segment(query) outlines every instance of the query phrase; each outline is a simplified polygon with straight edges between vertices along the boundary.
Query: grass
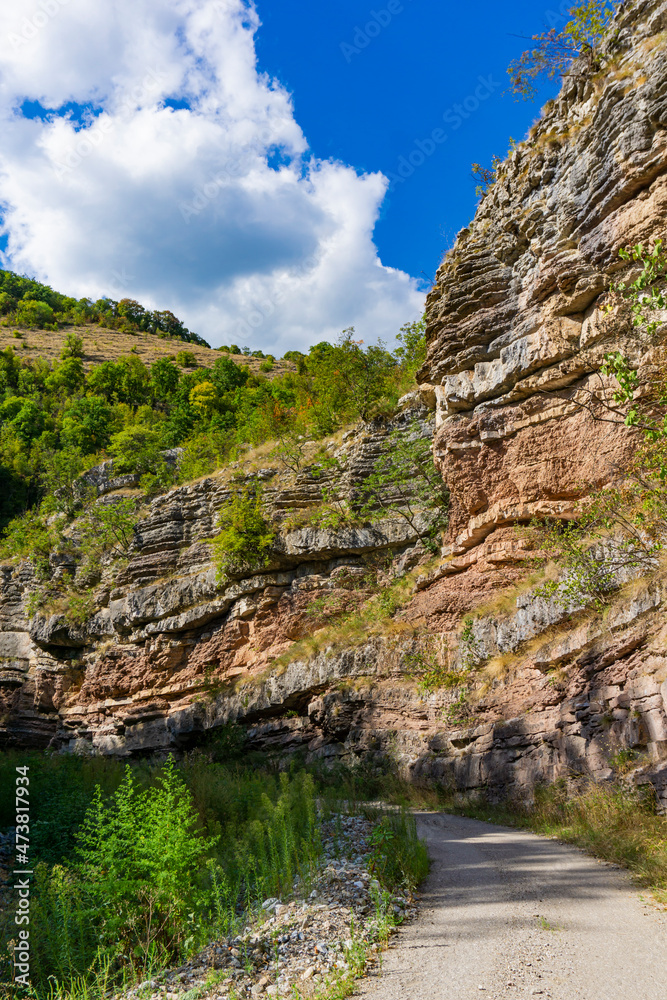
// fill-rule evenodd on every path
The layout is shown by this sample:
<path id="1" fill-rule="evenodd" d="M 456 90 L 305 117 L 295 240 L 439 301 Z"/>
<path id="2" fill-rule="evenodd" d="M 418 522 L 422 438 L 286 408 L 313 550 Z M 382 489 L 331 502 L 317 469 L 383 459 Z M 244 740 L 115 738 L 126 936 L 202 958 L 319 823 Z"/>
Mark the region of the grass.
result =
<path id="1" fill-rule="evenodd" d="M 580 847 L 597 857 L 626 868 L 639 884 L 650 889 L 658 901 L 667 903 L 667 819 L 656 814 L 654 801 L 649 792 L 632 791 L 619 786 L 592 785 L 581 793 L 569 797 L 562 783 L 538 790 L 533 805 L 469 803 L 451 801 L 449 809 L 460 814 L 526 828 Z"/>
<path id="2" fill-rule="evenodd" d="M 198 367 L 212 367 L 221 357 L 228 356 L 237 364 L 247 366 L 255 374 L 259 373 L 263 359 L 240 355 L 224 355 L 215 350 L 177 340 L 171 340 L 152 334 L 141 332 L 134 334 L 124 333 L 95 325 L 75 326 L 71 325 L 57 331 L 24 328 L 13 324 L 9 327 L 0 326 L 0 350 L 11 345 L 15 350 L 27 346 L 47 361 L 58 360 L 67 334 L 73 333 L 82 338 L 84 354 L 82 360 L 86 371 L 104 361 L 115 361 L 132 353 L 148 366 L 160 358 L 170 358 L 174 360 L 179 352 L 185 350 L 194 355 Z M 275 361 L 271 372 L 262 372 L 266 377 L 273 378 L 295 369 L 288 361 Z M 15 330 L 21 334 L 20 338 L 15 338 Z"/>
<path id="3" fill-rule="evenodd" d="M 152 971 L 183 959 L 220 934 L 233 933 L 265 896 L 291 891 L 295 881 L 307 885 L 319 862 L 320 843 L 312 778 L 302 772 L 282 775 L 214 762 L 218 750 L 237 757 L 232 739 L 225 747 L 211 745 L 208 753 L 190 754 L 177 769 L 146 761 L 126 770 L 120 761 L 9 754 L 0 757 L 0 823 L 7 827 L 13 820 L 14 767 L 29 765 L 31 797 L 31 862 L 35 872 L 31 893 L 31 980 L 35 998 L 92 998 L 108 994 L 109 988 L 151 977 Z M 15 931 L 8 908 L 0 920 L 0 976 L 10 979 L 8 944 Z M 101 788 L 98 808 L 95 787 Z"/>
<path id="4" fill-rule="evenodd" d="M 354 943 L 346 956 L 350 968 L 303 989 L 308 997 L 346 998 L 380 946 L 385 945 L 395 923 L 391 908 L 391 891 L 411 892 L 429 868 L 425 847 L 418 841 L 414 818 L 403 810 L 387 814 L 363 806 L 349 794 L 350 783 L 326 788 L 320 779 L 302 771 L 278 774 L 266 768 L 266 759 L 233 764 L 244 751 L 235 726 L 210 737 L 204 749 L 188 754 L 178 767 L 145 760 L 127 769 L 117 760 L 8 753 L 0 756 L 0 828 L 13 822 L 13 780 L 16 764 L 29 765 L 32 803 L 31 857 L 36 873 L 31 892 L 31 989 L 25 995 L 39 1000 L 106 1000 L 155 977 L 223 935 L 232 935 L 253 919 L 262 899 L 273 894 L 288 898 L 295 889 L 307 894 L 319 865 L 320 836 L 314 810 L 317 791 L 322 818 L 341 811 L 363 813 L 375 824 L 369 866 L 378 881 L 374 921 L 351 934 Z M 15 931 L 8 911 L 0 921 L 0 974 L 12 999 L 25 993 L 10 986 L 9 949 Z M 187 996 L 196 1000 L 219 984 L 227 974 L 213 972 Z M 159 913 L 163 930 L 145 947 Z M 95 804 L 95 786 L 101 786 L 101 807 Z M 168 920 L 171 942 L 163 935 Z"/>
<path id="5" fill-rule="evenodd" d="M 484 821 L 525 829 L 572 844 L 597 857 L 627 869 L 638 884 L 651 890 L 658 902 L 667 903 L 667 816 L 657 815 L 655 797 L 650 786 L 640 789 L 632 788 L 621 782 L 598 784 L 591 782 L 573 793 L 564 780 L 536 787 L 533 802 L 508 800 L 491 804 L 484 794 L 456 792 L 443 787 L 428 788 L 411 784 L 399 777 L 389 760 L 384 769 L 367 765 L 352 769 L 339 765 L 330 772 L 327 796 L 348 797 L 351 802 L 372 798 L 406 809 L 443 811 Z M 613 762 L 618 775 L 626 773 L 630 764 L 638 768 L 644 761 L 640 755 L 626 755 Z"/>
<path id="6" fill-rule="evenodd" d="M 379 590 L 352 612 L 316 631 L 310 636 L 295 642 L 269 665 L 264 673 L 255 677 L 254 682 L 261 682 L 269 673 L 280 675 L 290 663 L 311 658 L 326 649 L 349 648 L 362 645 L 375 637 L 413 638 L 420 634 L 419 625 L 403 619 L 397 614 L 413 599 L 415 578 L 425 572 L 424 567 L 418 567 Z"/>

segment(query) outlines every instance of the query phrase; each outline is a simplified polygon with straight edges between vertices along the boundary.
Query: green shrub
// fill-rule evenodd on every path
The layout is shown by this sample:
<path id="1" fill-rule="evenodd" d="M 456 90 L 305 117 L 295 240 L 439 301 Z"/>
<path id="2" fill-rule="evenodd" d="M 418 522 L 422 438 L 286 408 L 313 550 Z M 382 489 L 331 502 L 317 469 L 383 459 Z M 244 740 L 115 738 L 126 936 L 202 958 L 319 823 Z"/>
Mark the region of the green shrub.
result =
<path id="1" fill-rule="evenodd" d="M 64 414 L 62 424 L 62 439 L 67 446 L 80 449 L 84 454 L 92 454 L 102 448 L 106 447 L 114 430 L 113 412 L 104 397 L 97 395 L 90 395 L 75 400 Z"/>
<path id="2" fill-rule="evenodd" d="M 171 957 L 178 954 L 188 926 L 188 913 L 202 909 L 207 899 L 199 878 L 206 856 L 210 854 L 218 838 L 204 836 L 191 794 L 170 761 L 162 769 L 156 784 L 142 791 L 136 788 L 131 769 L 127 766 L 125 778 L 111 800 L 104 800 L 99 785 L 78 836 L 79 874 L 87 888 L 87 893 L 94 915 L 105 914 L 99 937 L 103 946 L 142 958 L 158 949 Z"/>
<path id="3" fill-rule="evenodd" d="M 429 862 L 427 849 L 417 836 L 415 818 L 403 809 L 398 813 L 385 816 L 375 828 L 371 836 L 373 851 L 371 857 L 371 869 L 385 886 L 411 891 L 421 882 L 428 872 Z"/>
<path id="4" fill-rule="evenodd" d="M 82 358 L 84 355 L 83 339 L 72 331 L 68 331 L 65 337 L 60 357 L 63 359 L 74 358 Z"/>
<path id="5" fill-rule="evenodd" d="M 214 432 L 204 432 L 195 435 L 186 442 L 179 460 L 178 467 L 179 481 L 183 483 L 209 474 L 224 465 L 229 456 L 229 440 L 227 436 Z"/>
<path id="6" fill-rule="evenodd" d="M 72 989 L 93 997 L 101 976 L 106 984 L 99 997 L 115 995 L 122 984 L 149 975 L 167 962 L 182 961 L 221 934 L 235 932 L 246 920 L 245 909 L 269 896 L 292 891 L 295 878 L 309 878 L 321 852 L 312 778 L 305 774 L 273 776 L 254 770 L 233 770 L 211 761 L 204 752 L 192 752 L 178 769 L 172 761 L 159 769 L 146 762 L 124 767 L 116 760 L 21 755 L 21 764 L 29 763 L 35 802 L 31 826 L 31 849 L 36 873 L 31 895 L 31 981 L 35 998 L 46 1000 Z M 13 781 L 17 755 L 0 756 L 0 823 L 10 823 L 14 815 Z M 10 980 L 7 943 L 15 932 L 12 913 L 0 914 L 0 978 Z"/>
<path id="7" fill-rule="evenodd" d="M 28 559 L 32 561 L 38 575 L 43 577 L 48 573 L 50 552 L 54 550 L 57 544 L 57 526 L 53 524 L 48 524 L 43 514 L 38 511 L 29 511 L 11 521 L 0 545 L 0 557 L 5 559 L 10 558 Z"/>
<path id="8" fill-rule="evenodd" d="M 16 306 L 16 302 L 14 298 L 5 291 L 0 291 L 0 315 L 6 315 L 14 310 Z"/>
<path id="9" fill-rule="evenodd" d="M 117 556 L 127 554 L 134 539 L 134 532 L 138 518 L 136 501 L 131 498 L 116 497 L 108 501 L 103 500 L 94 500 L 87 504 L 79 522 L 80 545 L 85 555 L 93 559 L 106 550 Z"/>
<path id="10" fill-rule="evenodd" d="M 219 513 L 218 520 L 219 533 L 212 541 L 213 552 L 219 581 L 222 584 L 230 573 L 249 572 L 262 568 L 268 564 L 270 552 L 274 541 L 274 533 L 264 516 L 262 487 L 258 484 L 233 484 L 230 499 L 224 504 Z"/>
<path id="11" fill-rule="evenodd" d="M 110 440 L 109 450 L 114 460 L 114 474 L 121 474 L 135 473 L 142 474 L 155 471 L 164 463 L 162 437 L 159 431 L 143 424 L 127 427 L 113 435 Z"/>
<path id="12" fill-rule="evenodd" d="M 449 493 L 433 460 L 430 440 L 422 436 L 419 425 L 415 424 L 406 430 L 396 430 L 390 436 L 389 445 L 375 461 L 372 472 L 360 485 L 357 491 L 356 505 L 360 517 L 374 520 L 384 517 L 399 517 L 407 522 L 427 549 L 436 552 L 439 535 L 446 526 L 449 507 Z"/>
<path id="13" fill-rule="evenodd" d="M 196 356 L 192 351 L 182 350 L 177 353 L 175 358 L 176 364 L 182 367 L 191 368 L 197 367 L 197 361 Z"/>
<path id="14" fill-rule="evenodd" d="M 18 305 L 16 312 L 16 320 L 18 324 L 33 327 L 42 328 L 47 324 L 52 324 L 54 320 L 55 316 L 53 309 L 46 303 L 41 301 L 23 299 Z"/>

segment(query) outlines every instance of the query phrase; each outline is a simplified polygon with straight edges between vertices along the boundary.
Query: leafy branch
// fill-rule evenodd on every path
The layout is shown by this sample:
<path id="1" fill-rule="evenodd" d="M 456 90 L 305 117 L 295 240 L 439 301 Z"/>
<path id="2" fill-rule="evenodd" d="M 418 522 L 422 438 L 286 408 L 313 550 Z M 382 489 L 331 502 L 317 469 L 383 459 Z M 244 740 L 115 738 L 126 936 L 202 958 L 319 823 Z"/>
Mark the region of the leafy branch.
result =
<path id="1" fill-rule="evenodd" d="M 449 503 L 449 494 L 434 463 L 429 440 L 422 437 L 419 426 L 415 422 L 407 431 L 397 429 L 390 435 L 388 445 L 377 459 L 372 472 L 357 489 L 353 503 L 360 516 L 373 520 L 389 516 L 400 517 L 408 523 L 420 541 L 430 549 L 435 549 L 437 533 L 446 527 Z"/>
<path id="2" fill-rule="evenodd" d="M 510 64 L 507 71 L 510 77 L 510 91 L 523 99 L 532 100 L 538 92 L 535 83 L 540 77 L 552 79 L 558 76 L 572 76 L 587 77 L 600 68 L 598 55 L 600 43 L 606 34 L 619 4 L 605 0 L 587 0 L 571 7 L 568 12 L 570 19 L 560 31 L 553 28 L 546 32 L 531 36 L 530 41 L 534 44 Z M 582 72 L 573 73 L 572 63 L 578 59 L 583 59 Z"/>

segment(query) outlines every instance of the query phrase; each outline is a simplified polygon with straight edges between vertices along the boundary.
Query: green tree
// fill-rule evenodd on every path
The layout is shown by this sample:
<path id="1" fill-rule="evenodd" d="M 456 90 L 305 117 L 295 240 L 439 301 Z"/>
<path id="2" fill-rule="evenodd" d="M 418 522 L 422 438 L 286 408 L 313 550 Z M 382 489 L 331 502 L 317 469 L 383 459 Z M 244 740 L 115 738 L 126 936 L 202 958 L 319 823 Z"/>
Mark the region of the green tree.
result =
<path id="1" fill-rule="evenodd" d="M 402 326 L 396 338 L 399 345 L 394 353 L 399 361 L 401 372 L 401 388 L 407 389 L 413 386 L 417 372 L 422 366 L 426 359 L 425 320 L 423 316 L 420 320 Z"/>
<path id="2" fill-rule="evenodd" d="M 533 99 L 537 91 L 535 81 L 542 77 L 552 79 L 557 76 L 589 75 L 599 69 L 598 53 L 601 40 L 605 37 L 619 4 L 610 0 L 587 0 L 574 4 L 568 11 L 570 18 L 560 32 L 553 28 L 546 32 L 532 36 L 533 45 L 508 67 L 512 92 L 523 99 Z M 572 63 L 578 59 L 582 60 L 581 68 L 575 73 Z"/>
<path id="3" fill-rule="evenodd" d="M 219 393 L 223 394 L 244 386 L 247 382 L 250 375 L 249 369 L 235 364 L 229 357 L 224 357 L 217 360 L 208 374 L 211 380 L 216 387 Z"/>
<path id="4" fill-rule="evenodd" d="M 109 552 L 116 557 L 127 554 L 134 540 L 134 533 L 138 518 L 136 501 L 131 498 L 117 498 L 94 500 L 87 503 L 78 524 L 82 547 L 93 560 L 98 553 Z"/>
<path id="5" fill-rule="evenodd" d="M 61 359 L 81 359 L 84 355 L 83 339 L 72 331 L 69 331 L 66 335 L 60 355 Z"/>
<path id="6" fill-rule="evenodd" d="M 147 312 L 145 308 L 135 300 L 127 298 L 119 300 L 117 308 L 118 315 L 126 318 L 131 323 L 141 328 L 147 316 Z"/>
<path id="7" fill-rule="evenodd" d="M 57 528 L 53 523 L 49 523 L 40 511 L 28 511 L 12 520 L 5 533 L 0 546 L 0 555 L 4 558 L 25 558 L 31 560 L 38 575 L 43 579 L 48 575 L 50 554 L 57 546 Z"/>
<path id="8" fill-rule="evenodd" d="M 176 353 L 176 363 L 182 367 L 189 368 L 193 368 L 197 366 L 197 359 L 195 354 L 192 351 L 182 350 Z"/>
<path id="9" fill-rule="evenodd" d="M 16 307 L 16 301 L 7 291 L 0 291 L 0 314 L 3 315 L 14 311 Z"/>
<path id="10" fill-rule="evenodd" d="M 71 356 L 66 358 L 58 364 L 55 364 L 51 374 L 45 379 L 45 386 L 48 391 L 64 390 L 70 396 L 83 387 L 85 376 L 83 364 L 80 357 Z"/>
<path id="11" fill-rule="evenodd" d="M 11 425 L 15 430 L 20 439 L 26 443 L 30 443 L 41 434 L 44 428 L 44 415 L 42 410 L 38 403 L 32 399 L 25 399 L 16 415 L 11 421 Z"/>
<path id="12" fill-rule="evenodd" d="M 186 482 L 207 475 L 224 465 L 229 456 L 230 446 L 228 435 L 209 430 L 192 436 L 185 444 L 178 465 L 179 482 Z"/>
<path id="13" fill-rule="evenodd" d="M 151 377 L 147 368 L 139 358 L 132 355 L 120 358 L 117 362 L 107 361 L 89 371 L 86 381 L 88 388 L 93 394 L 102 396 L 109 402 L 122 402 L 134 407 L 142 405 L 148 400 L 150 392 Z"/>
<path id="14" fill-rule="evenodd" d="M 161 358 L 152 364 L 150 372 L 150 382 L 154 401 L 158 404 L 165 404 L 174 394 L 178 387 L 181 375 L 181 371 L 173 362 L 166 358 Z"/>
<path id="15" fill-rule="evenodd" d="M 190 404 L 194 410 L 201 418 L 206 419 L 210 417 L 218 401 L 218 393 L 215 385 L 209 381 L 202 381 L 192 388 L 189 397 Z"/>
<path id="16" fill-rule="evenodd" d="M 161 453 L 163 449 L 161 434 L 158 430 L 139 424 L 122 429 L 110 438 L 109 450 L 114 459 L 114 472 L 119 474 L 156 472 L 159 466 L 165 463 Z"/>
<path id="17" fill-rule="evenodd" d="M 16 313 L 17 324 L 24 326 L 42 328 L 47 324 L 53 324 L 55 317 L 53 309 L 45 302 L 23 299 L 18 305 Z"/>
<path id="18" fill-rule="evenodd" d="M 104 398 L 109 402 L 117 402 L 121 391 L 123 371 L 114 361 L 106 361 L 91 369 L 86 379 L 86 384 L 90 393 Z"/>
<path id="19" fill-rule="evenodd" d="M 408 523 L 417 537 L 429 548 L 435 550 L 438 533 L 446 527 L 449 507 L 449 493 L 433 460 L 430 439 L 423 437 L 419 425 L 415 423 L 409 429 L 398 429 L 392 432 L 386 446 L 374 464 L 373 472 L 360 484 L 351 503 L 361 516 L 374 520 L 386 517 L 399 517 Z"/>
<path id="20" fill-rule="evenodd" d="M 74 401 L 64 415 L 62 425 L 62 437 L 67 446 L 79 449 L 85 454 L 92 454 L 107 446 L 114 429 L 113 420 L 113 411 L 104 398 L 98 395 L 89 395 Z"/>
<path id="21" fill-rule="evenodd" d="M 89 464 L 80 450 L 70 447 L 59 449 L 45 449 L 40 457 L 38 478 L 44 499 L 42 503 L 42 509 L 45 513 L 60 512 L 72 518 L 79 509 L 83 499 L 81 485 L 76 480 Z"/>
<path id="22" fill-rule="evenodd" d="M 147 402 L 149 396 L 150 374 L 148 369 L 140 359 L 132 354 L 121 358 L 117 363 L 121 374 L 120 387 L 118 391 L 118 400 L 132 406 L 137 407 Z"/>
<path id="23" fill-rule="evenodd" d="M 230 497 L 221 507 L 218 517 L 219 534 L 212 540 L 214 559 L 218 573 L 218 582 L 223 583 L 231 573 L 251 572 L 267 565 L 274 540 L 274 533 L 265 517 L 263 503 L 263 493 L 260 483 L 234 483 L 231 488 Z"/>

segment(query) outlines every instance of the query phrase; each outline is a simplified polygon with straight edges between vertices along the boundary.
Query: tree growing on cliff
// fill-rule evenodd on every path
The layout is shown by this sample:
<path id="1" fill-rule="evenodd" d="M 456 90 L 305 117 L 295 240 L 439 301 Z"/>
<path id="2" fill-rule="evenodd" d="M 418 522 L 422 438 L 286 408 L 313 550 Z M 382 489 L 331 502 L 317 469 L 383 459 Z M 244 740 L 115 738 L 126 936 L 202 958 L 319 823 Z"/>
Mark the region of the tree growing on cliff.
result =
<path id="1" fill-rule="evenodd" d="M 600 373 L 615 382 L 615 388 L 579 389 L 572 400 L 597 420 L 633 428 L 637 434 L 637 445 L 631 460 L 616 483 L 592 492 L 579 506 L 576 519 L 568 523 L 549 521 L 538 524 L 541 547 L 563 567 L 565 574 L 560 580 L 546 583 L 541 589 L 545 596 L 555 596 L 562 604 L 573 607 L 591 603 L 600 611 L 611 592 L 629 575 L 643 574 L 655 570 L 667 533 L 667 359 L 651 367 L 651 373 L 643 379 L 622 352 L 607 352 Z M 619 251 L 619 256 L 628 263 L 641 264 L 642 270 L 633 280 L 611 283 L 606 312 L 621 302 L 629 305 L 633 324 L 649 346 L 660 324 L 660 311 L 667 307 L 665 285 L 667 258 L 660 240 L 650 249 L 639 245 Z"/>
<path id="2" fill-rule="evenodd" d="M 534 83 L 540 78 L 553 79 L 558 76 L 588 76 L 599 69 L 599 46 L 609 27 L 619 5 L 611 0 L 586 0 L 571 7 L 568 12 L 570 19 L 561 30 L 551 27 L 549 31 L 531 36 L 530 40 L 533 44 L 516 60 L 511 63 L 507 71 L 510 77 L 510 91 L 522 99 L 532 100 L 538 91 Z M 581 67 L 574 73 L 572 63 L 581 58 Z"/>
<path id="3" fill-rule="evenodd" d="M 407 522 L 417 537 L 428 549 L 436 550 L 438 533 L 446 527 L 449 502 L 449 493 L 433 460 L 430 439 L 423 437 L 418 423 L 406 429 L 395 430 L 390 436 L 389 445 L 376 460 L 372 472 L 357 489 L 352 505 L 361 517 L 376 520 L 380 517 L 397 517 Z"/>
<path id="4" fill-rule="evenodd" d="M 218 517 L 219 534 L 212 540 L 213 555 L 219 583 L 224 583 L 231 573 L 257 570 L 266 566 L 274 539 L 274 534 L 264 514 L 263 491 L 260 483 L 233 483 L 230 495 L 221 508 Z"/>

